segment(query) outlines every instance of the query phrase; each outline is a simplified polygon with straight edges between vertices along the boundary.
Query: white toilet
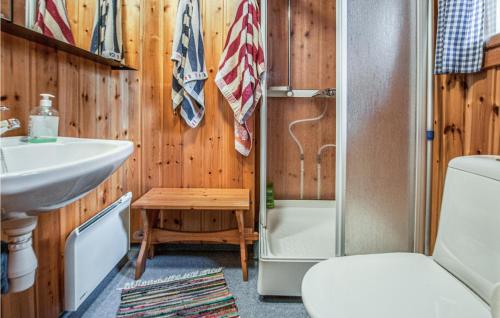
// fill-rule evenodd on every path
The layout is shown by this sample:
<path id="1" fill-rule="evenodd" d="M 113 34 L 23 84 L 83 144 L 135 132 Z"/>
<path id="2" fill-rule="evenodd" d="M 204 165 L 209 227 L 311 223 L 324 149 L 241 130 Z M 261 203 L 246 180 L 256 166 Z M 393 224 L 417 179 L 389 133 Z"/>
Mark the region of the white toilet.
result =
<path id="1" fill-rule="evenodd" d="M 432 257 L 411 253 L 397 253 L 351 256 L 330 259 L 313 266 L 306 274 L 302 283 L 302 297 L 306 308 L 311 317 L 316 318 L 491 318 L 490 305 L 500 300 L 492 300 L 494 287 L 500 283 L 500 157 L 490 156 L 458 157 L 449 163 L 444 191 L 437 242 Z"/>

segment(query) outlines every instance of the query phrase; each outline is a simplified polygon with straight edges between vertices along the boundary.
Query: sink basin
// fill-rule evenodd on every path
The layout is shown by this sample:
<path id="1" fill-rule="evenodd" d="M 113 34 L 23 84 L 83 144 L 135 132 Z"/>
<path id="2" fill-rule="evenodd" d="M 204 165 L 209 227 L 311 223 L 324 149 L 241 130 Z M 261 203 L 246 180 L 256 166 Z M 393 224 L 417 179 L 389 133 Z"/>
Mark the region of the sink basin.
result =
<path id="1" fill-rule="evenodd" d="M 133 150 L 133 143 L 129 141 L 103 140 L 59 137 L 56 143 L 32 144 L 23 141 L 24 137 L 8 137 L 0 139 L 0 149 L 1 171 L 0 177 L 2 213 L 7 214 L 14 212 L 25 212 L 31 215 L 60 208 L 80 198 L 96 187 L 107 178 L 129 157 Z"/>

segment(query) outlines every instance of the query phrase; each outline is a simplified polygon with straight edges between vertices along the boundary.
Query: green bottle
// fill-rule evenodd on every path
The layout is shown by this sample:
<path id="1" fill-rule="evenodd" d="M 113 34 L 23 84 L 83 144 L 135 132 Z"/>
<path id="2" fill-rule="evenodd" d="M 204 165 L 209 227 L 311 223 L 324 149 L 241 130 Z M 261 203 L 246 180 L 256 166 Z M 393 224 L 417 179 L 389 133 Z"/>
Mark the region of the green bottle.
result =
<path id="1" fill-rule="evenodd" d="M 271 209 L 275 207 L 274 196 L 273 184 L 271 183 L 269 183 L 266 188 L 266 207 L 269 209 Z"/>

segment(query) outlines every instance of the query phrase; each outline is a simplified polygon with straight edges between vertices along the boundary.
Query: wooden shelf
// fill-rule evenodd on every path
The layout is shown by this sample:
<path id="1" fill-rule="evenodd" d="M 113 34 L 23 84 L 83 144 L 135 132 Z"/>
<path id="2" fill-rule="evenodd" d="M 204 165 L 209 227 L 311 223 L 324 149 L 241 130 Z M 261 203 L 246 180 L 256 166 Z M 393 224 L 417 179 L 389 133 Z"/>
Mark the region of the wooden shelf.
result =
<path id="1" fill-rule="evenodd" d="M 496 34 L 486 43 L 486 47 L 484 55 L 484 68 L 496 67 L 500 66 L 500 34 Z"/>
<path id="2" fill-rule="evenodd" d="M 18 37 L 50 47 L 102 64 L 109 65 L 114 70 L 136 70 L 136 69 L 123 64 L 117 61 L 103 57 L 62 41 L 52 38 L 46 36 L 33 30 L 27 28 L 10 22 L 3 19 L 1 19 L 1 31 L 9 34 Z"/>

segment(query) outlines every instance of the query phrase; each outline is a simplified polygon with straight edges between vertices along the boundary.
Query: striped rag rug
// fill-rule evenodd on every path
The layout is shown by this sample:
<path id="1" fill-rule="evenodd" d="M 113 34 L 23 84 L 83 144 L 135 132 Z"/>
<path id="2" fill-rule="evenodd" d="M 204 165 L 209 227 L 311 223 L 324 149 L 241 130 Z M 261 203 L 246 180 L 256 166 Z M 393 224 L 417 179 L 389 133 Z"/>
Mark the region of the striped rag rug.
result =
<path id="1" fill-rule="evenodd" d="M 158 280 L 130 283 L 122 289 L 120 306 L 117 313 L 117 317 L 186 317 L 193 318 L 204 317 L 217 318 L 222 317 L 226 318 L 239 317 L 238 311 L 234 297 L 229 291 L 221 268 L 218 268 L 177 276 L 173 276 Z"/>

